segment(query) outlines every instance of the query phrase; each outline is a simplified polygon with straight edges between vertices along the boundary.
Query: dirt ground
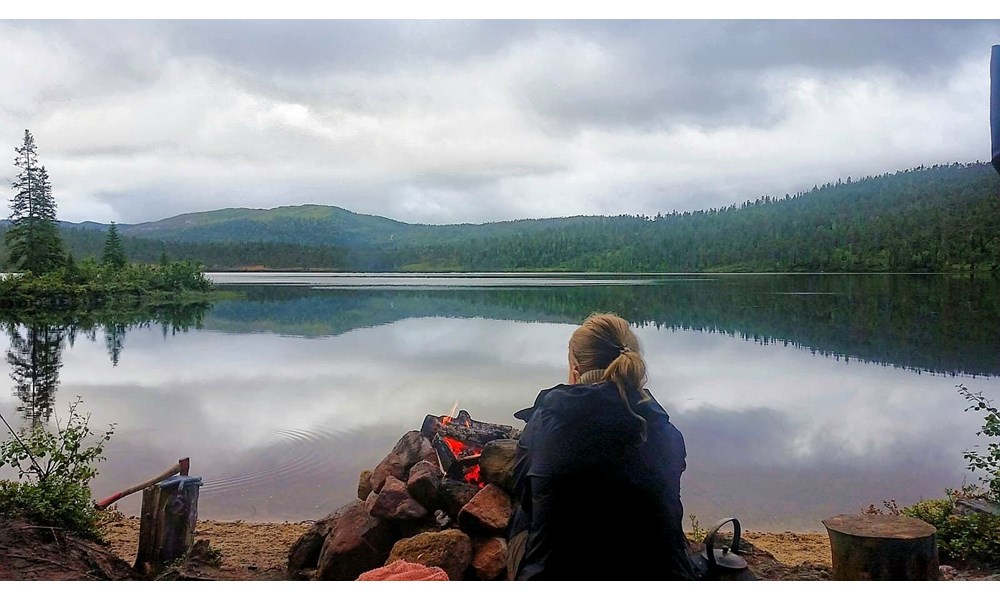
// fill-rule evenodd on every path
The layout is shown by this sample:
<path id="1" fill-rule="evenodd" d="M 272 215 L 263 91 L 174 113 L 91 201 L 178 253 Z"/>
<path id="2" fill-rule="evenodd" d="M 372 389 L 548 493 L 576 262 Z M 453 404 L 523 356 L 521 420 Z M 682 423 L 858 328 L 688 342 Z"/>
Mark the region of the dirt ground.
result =
<path id="1" fill-rule="evenodd" d="M 139 533 L 139 518 L 118 515 L 102 524 L 102 530 L 107 546 L 79 540 L 51 528 L 33 526 L 25 522 L 0 519 L 0 580 L 104 580 L 143 579 L 129 567 L 135 562 Z M 195 538 L 203 559 L 191 560 L 181 567 L 169 570 L 161 578 L 178 580 L 278 581 L 286 579 L 285 567 L 289 548 L 311 526 L 312 522 L 256 523 L 239 521 L 225 522 L 207 520 L 198 522 Z M 771 532 L 743 532 L 744 556 L 758 579 L 771 580 L 820 581 L 832 579 L 832 566 L 828 535 L 819 533 Z M 946 566 L 942 571 L 943 579 L 1000 579 L 999 573 L 961 572 Z M 700 544 L 692 541 L 692 550 L 700 551 Z"/>
<path id="2" fill-rule="evenodd" d="M 199 521 L 196 532 L 196 540 L 208 540 L 209 546 L 221 552 L 221 563 L 217 570 L 205 571 L 204 576 L 219 579 L 254 580 L 283 579 L 289 547 L 310 527 L 311 522 L 291 523 L 267 523 Z M 746 532 L 743 537 L 754 548 L 765 551 L 749 557 L 750 565 L 761 578 L 813 580 L 829 579 L 831 563 L 828 535 L 816 533 L 762 533 Z M 112 551 L 131 565 L 135 560 L 140 522 L 136 517 L 124 517 L 105 525 L 104 532 Z"/>
<path id="3" fill-rule="evenodd" d="M 249 523 L 241 521 L 221 521 L 199 520 L 196 529 L 195 541 L 206 540 L 210 547 L 221 554 L 221 563 L 217 569 L 202 567 L 208 577 L 215 579 L 254 580 L 284 580 L 289 548 L 311 526 L 312 522 L 294 523 Z M 130 564 L 134 564 L 138 545 L 139 531 L 139 519 L 135 517 L 124 517 L 105 524 L 103 530 L 105 539 L 110 545 L 110 550 Z"/>

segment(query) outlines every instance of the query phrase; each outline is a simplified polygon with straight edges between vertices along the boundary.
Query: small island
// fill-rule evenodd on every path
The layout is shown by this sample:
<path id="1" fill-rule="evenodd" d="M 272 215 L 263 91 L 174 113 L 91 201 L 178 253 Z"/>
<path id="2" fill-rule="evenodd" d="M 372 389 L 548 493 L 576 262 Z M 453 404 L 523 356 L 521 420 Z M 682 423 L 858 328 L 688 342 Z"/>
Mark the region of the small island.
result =
<path id="1" fill-rule="evenodd" d="M 88 309 L 112 304 L 126 306 L 205 302 L 213 289 L 200 264 L 190 261 L 170 261 L 164 252 L 156 264 L 133 263 L 128 260 L 121 237 L 114 222 L 108 227 L 102 257 L 85 257 L 78 262 L 64 247 L 56 216 L 56 206 L 46 168 L 38 162 L 36 142 L 27 128 L 21 146 L 16 149 L 15 166 L 21 170 L 12 183 L 15 193 L 10 203 L 10 225 L 2 238 L 7 252 L 7 271 L 0 280 L 0 308 L 24 311 L 60 309 Z"/>

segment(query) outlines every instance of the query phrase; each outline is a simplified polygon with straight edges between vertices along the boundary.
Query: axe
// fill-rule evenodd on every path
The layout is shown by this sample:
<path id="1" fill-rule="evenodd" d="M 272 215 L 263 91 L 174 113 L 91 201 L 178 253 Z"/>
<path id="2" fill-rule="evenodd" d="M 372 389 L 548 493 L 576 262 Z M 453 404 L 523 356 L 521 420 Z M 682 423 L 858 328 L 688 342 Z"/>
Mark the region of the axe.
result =
<path id="1" fill-rule="evenodd" d="M 103 509 L 124 497 L 153 485 L 170 477 L 177 474 L 186 476 L 189 472 L 190 458 L 183 458 L 163 473 L 151 479 L 116 493 L 96 503 L 97 509 Z"/>

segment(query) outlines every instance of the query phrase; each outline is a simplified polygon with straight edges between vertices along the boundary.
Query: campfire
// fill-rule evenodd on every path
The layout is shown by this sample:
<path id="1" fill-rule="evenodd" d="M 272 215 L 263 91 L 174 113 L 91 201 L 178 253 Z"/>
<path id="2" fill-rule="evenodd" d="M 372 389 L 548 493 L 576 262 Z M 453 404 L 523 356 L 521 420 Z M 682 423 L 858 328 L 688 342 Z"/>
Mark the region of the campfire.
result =
<path id="1" fill-rule="evenodd" d="M 450 478 L 474 484 L 481 488 L 485 485 L 480 476 L 479 460 L 485 445 L 493 440 L 514 438 L 516 430 L 510 426 L 488 423 L 474 420 L 467 411 L 461 410 L 456 417 L 426 415 L 420 431 L 421 435 L 429 440 L 437 455 L 442 474 Z"/>
<path id="2" fill-rule="evenodd" d="M 360 473 L 357 499 L 320 520 L 294 544 L 289 554 L 289 574 L 298 578 L 333 580 L 354 580 L 364 572 L 400 560 L 442 567 L 451 579 L 496 580 L 506 573 L 506 531 L 512 512 L 513 467 L 519 429 L 506 425 L 477 421 L 464 409 L 454 415 L 426 415 L 420 429 L 407 432 L 377 467 Z"/>

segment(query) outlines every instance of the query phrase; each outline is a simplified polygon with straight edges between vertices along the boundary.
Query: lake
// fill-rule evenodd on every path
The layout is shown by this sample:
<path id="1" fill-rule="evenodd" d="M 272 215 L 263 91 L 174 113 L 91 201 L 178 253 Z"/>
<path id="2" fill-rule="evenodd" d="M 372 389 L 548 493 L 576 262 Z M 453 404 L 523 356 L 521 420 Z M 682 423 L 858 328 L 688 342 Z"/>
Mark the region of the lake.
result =
<path id="1" fill-rule="evenodd" d="M 446 415 L 456 403 L 476 419 L 524 427 L 511 414 L 566 377 L 566 343 L 574 328 L 592 311 L 613 311 L 634 323 L 650 372 L 648 387 L 686 438 L 689 466 L 681 482 L 685 512 L 706 526 L 723 517 L 737 516 L 748 529 L 822 531 L 821 519 L 894 498 L 901 506 L 977 480 L 965 467 L 962 451 L 978 443 L 979 414 L 966 412 L 958 383 L 1000 402 L 1000 284 L 995 280 L 936 275 L 585 275 L 211 274 L 232 297 L 205 309 L 73 324 L 9 322 L 3 345 L 16 392 L 0 400 L 0 412 L 11 422 L 45 421 L 52 407 L 59 416 L 78 395 L 96 428 L 118 423 L 93 488 L 98 499 L 150 477 L 183 456 L 191 456 L 192 474 L 205 478 L 198 512 L 202 519 L 316 520 L 356 497 L 359 471 L 374 467 L 405 431 L 419 428 L 426 414 Z M 118 503 L 123 512 L 137 515 L 141 493 Z"/>

